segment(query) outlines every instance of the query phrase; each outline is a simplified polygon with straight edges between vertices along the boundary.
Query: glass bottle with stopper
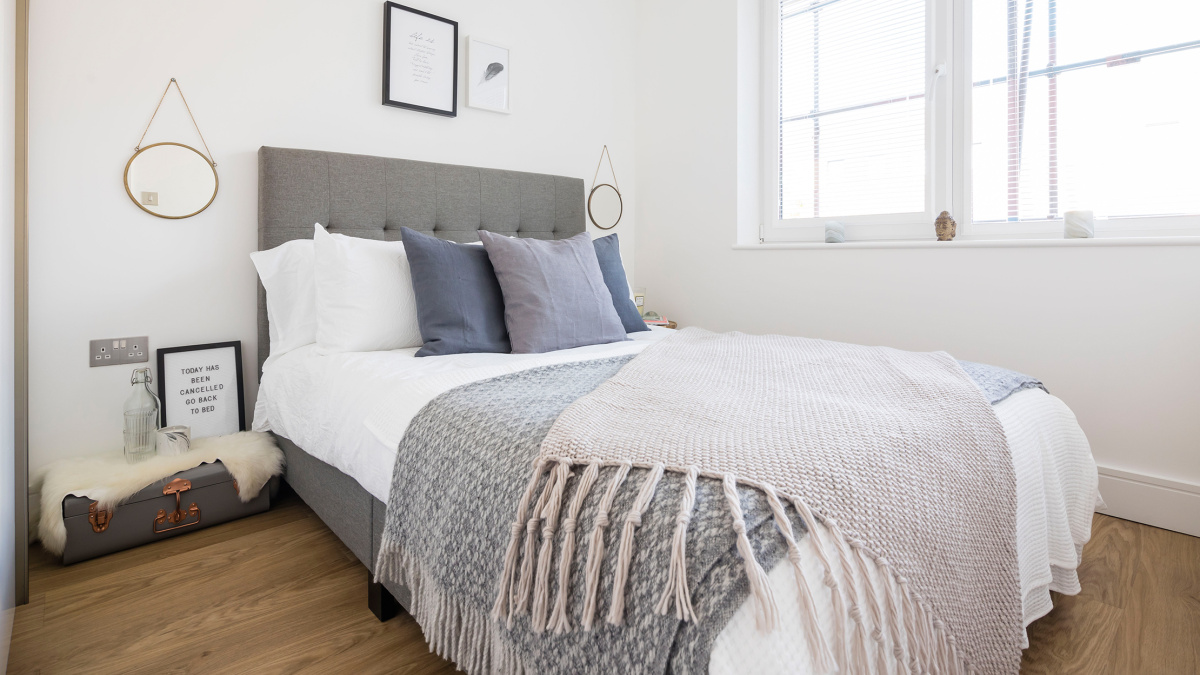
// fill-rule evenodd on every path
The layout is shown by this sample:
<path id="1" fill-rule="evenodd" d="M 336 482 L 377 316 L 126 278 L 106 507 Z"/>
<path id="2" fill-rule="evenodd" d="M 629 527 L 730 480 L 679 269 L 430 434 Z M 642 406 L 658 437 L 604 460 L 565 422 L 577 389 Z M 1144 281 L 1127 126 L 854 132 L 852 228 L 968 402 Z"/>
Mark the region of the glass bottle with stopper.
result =
<path id="1" fill-rule="evenodd" d="M 149 387 L 153 380 L 150 368 L 140 368 L 134 370 L 131 376 L 131 384 L 133 389 L 124 406 L 124 455 L 128 463 L 136 463 L 152 457 L 156 454 L 156 432 L 158 428 L 160 401 Z"/>

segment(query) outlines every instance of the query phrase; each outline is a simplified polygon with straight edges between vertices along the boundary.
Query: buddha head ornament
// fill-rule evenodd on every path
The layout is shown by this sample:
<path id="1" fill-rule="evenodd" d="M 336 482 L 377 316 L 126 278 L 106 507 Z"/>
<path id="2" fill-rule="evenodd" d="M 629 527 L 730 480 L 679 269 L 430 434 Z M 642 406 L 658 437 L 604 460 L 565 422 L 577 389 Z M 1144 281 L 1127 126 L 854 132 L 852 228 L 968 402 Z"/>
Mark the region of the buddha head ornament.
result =
<path id="1" fill-rule="evenodd" d="M 935 230 L 938 241 L 952 241 L 956 235 L 956 222 L 950 215 L 948 211 L 942 211 L 935 221 Z"/>

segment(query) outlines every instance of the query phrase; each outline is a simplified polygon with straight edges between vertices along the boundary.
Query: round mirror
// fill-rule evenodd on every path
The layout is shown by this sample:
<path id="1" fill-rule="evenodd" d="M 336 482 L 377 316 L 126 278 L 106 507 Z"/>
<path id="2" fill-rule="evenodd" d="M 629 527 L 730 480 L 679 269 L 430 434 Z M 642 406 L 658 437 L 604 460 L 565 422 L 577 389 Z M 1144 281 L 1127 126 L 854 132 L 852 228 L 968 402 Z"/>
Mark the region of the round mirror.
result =
<path id="1" fill-rule="evenodd" d="M 607 230 L 616 226 L 623 213 L 623 203 L 620 193 L 612 184 L 598 184 L 592 190 L 588 199 L 588 213 L 592 221 L 598 228 Z"/>
<path id="2" fill-rule="evenodd" d="M 125 171 L 125 187 L 128 195 L 139 208 L 160 218 L 179 219 L 194 216 L 208 207 L 216 197 L 218 181 L 214 165 L 198 151 L 186 145 L 166 141 L 142 148 L 128 161 Z"/>

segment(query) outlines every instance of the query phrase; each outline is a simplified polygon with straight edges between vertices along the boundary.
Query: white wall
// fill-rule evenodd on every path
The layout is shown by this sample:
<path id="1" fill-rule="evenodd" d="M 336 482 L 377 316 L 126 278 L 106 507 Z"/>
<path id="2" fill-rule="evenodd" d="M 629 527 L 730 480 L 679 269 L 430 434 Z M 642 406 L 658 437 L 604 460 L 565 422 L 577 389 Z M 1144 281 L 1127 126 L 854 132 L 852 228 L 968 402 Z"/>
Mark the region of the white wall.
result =
<path id="1" fill-rule="evenodd" d="M 381 106 L 383 7 L 381 0 L 275 0 L 239 1 L 127 0 L 117 3 L 34 0 L 31 21 L 30 131 L 31 473 L 55 458 L 121 449 L 121 406 L 129 388 L 130 367 L 87 368 L 88 339 L 149 334 L 151 348 L 242 339 L 248 405 L 252 408 L 256 387 L 256 303 L 254 271 L 246 254 L 257 248 L 257 149 L 263 145 L 320 149 L 577 176 L 589 182 L 603 144 L 609 144 L 622 185 L 634 185 L 633 112 L 633 0 L 588 3 L 467 0 L 416 3 L 418 7 L 460 22 L 460 42 L 473 34 L 512 48 L 512 115 L 466 108 L 464 78 L 460 76 L 459 117 L 452 119 Z M 121 174 L 168 78 L 177 77 L 218 163 L 221 190 L 212 206 L 198 217 L 180 221 L 160 220 L 142 212 L 125 195 Z M 172 91 L 145 142 L 174 140 L 199 146 L 182 107 Z M 626 188 L 626 219 L 617 230 L 630 253 L 634 246 L 633 189 Z"/>
<path id="2" fill-rule="evenodd" d="M 652 0 L 638 4 L 636 143 L 638 205 L 637 284 L 647 289 L 647 305 L 684 324 L 723 330 L 782 333 L 917 350 L 946 350 L 960 358 L 1000 365 L 1037 375 L 1075 411 L 1104 473 L 1134 477 L 1191 497 L 1170 502 L 1152 491 L 1106 490 L 1113 513 L 1200 535 L 1200 246 L 1013 248 L 831 249 L 750 251 L 733 249 L 738 213 L 737 11 L 733 0 L 712 3 L 701 13 L 679 0 Z M 680 16 L 687 16 L 686 30 L 680 30 Z M 1174 513 L 1187 504 L 1191 513 Z"/>
<path id="3" fill-rule="evenodd" d="M 14 319 L 14 172 L 15 56 L 13 47 L 15 40 L 15 3 L 6 1 L 0 9 L 0 672 L 6 670 L 15 602 L 15 524 L 13 513 L 15 484 L 14 447 L 14 354 L 13 349 Z"/>

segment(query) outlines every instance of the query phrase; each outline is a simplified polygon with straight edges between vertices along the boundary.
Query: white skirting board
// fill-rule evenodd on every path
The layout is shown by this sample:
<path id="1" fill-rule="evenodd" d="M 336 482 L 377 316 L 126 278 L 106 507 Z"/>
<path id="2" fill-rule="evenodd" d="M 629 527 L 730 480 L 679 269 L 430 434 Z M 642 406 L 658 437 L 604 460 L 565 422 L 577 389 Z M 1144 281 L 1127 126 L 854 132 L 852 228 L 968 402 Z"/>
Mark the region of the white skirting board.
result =
<path id="1" fill-rule="evenodd" d="M 1100 492 L 1106 504 L 1105 508 L 1099 508 L 1096 512 L 1200 537 L 1200 485 L 1146 475 L 1108 467 L 1098 466 Z"/>

